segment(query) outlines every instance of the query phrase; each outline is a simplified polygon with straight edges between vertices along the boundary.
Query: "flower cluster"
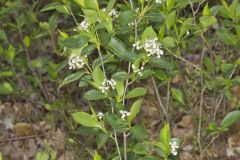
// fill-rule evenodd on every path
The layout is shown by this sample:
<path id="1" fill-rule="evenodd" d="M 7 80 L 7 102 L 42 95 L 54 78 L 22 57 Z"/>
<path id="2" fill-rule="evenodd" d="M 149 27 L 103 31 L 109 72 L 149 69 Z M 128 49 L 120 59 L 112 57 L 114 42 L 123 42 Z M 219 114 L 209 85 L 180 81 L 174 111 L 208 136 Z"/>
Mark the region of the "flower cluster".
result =
<path id="1" fill-rule="evenodd" d="M 125 118 L 130 116 L 131 115 L 130 112 L 121 110 L 119 111 L 121 115 L 121 117 L 124 121 L 125 119 Z"/>
<path id="2" fill-rule="evenodd" d="M 100 112 L 96 115 L 99 120 L 102 120 L 104 116 L 105 115 L 101 112 Z"/>
<path id="3" fill-rule="evenodd" d="M 108 14 L 108 15 L 114 19 L 118 17 L 118 11 L 117 10 L 113 8 Z M 103 8 L 104 13 L 106 10 L 106 8 Z"/>
<path id="4" fill-rule="evenodd" d="M 109 89 L 112 88 L 114 90 L 115 89 L 116 81 L 112 79 L 110 80 L 106 80 L 106 79 L 100 84 L 102 85 L 98 88 L 100 89 L 102 93 L 105 93 L 111 90 Z"/>
<path id="5" fill-rule="evenodd" d="M 76 69 L 80 69 L 83 68 L 84 64 L 85 64 L 83 60 L 84 59 L 81 59 L 79 55 L 75 53 L 73 53 L 69 56 L 68 61 L 69 69 L 74 69 L 72 70 Z"/>
<path id="6" fill-rule="evenodd" d="M 172 141 L 171 143 L 170 141 L 171 149 L 171 155 L 172 153 L 175 157 L 176 156 L 178 152 L 177 151 L 177 150 L 179 147 L 176 141 Z"/>
<path id="7" fill-rule="evenodd" d="M 142 72 L 144 69 L 143 65 L 140 69 L 136 68 L 136 66 L 134 65 L 132 65 L 133 72 L 139 75 L 140 76 L 144 75 L 142 73 Z"/>
<path id="8" fill-rule="evenodd" d="M 161 45 L 158 41 L 158 38 L 155 38 L 151 40 L 146 40 L 144 44 L 141 44 L 138 40 L 136 44 L 135 42 L 133 45 L 134 48 L 135 46 L 137 50 L 139 50 L 143 48 L 144 48 L 144 49 L 147 53 L 147 54 L 149 57 L 152 56 L 156 55 L 159 59 L 161 56 L 161 54 L 162 56 L 164 52 L 163 51 L 160 47 L 161 47 Z"/>
<path id="9" fill-rule="evenodd" d="M 90 24 L 89 24 L 87 20 L 86 19 L 84 20 L 80 23 L 79 29 L 82 30 L 88 31 L 89 29 Z"/>

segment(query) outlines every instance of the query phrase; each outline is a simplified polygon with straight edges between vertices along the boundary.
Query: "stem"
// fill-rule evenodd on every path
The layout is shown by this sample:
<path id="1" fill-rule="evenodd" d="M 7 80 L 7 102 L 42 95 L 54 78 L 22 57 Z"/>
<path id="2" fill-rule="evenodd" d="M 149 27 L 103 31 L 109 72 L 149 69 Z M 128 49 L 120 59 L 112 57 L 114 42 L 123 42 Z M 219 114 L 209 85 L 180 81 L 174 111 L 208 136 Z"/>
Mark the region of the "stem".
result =
<path id="1" fill-rule="evenodd" d="M 156 84 L 156 82 L 153 76 L 152 75 L 152 80 L 156 94 L 157 94 L 157 98 L 160 106 L 163 112 L 165 117 L 166 117 L 166 118 L 168 122 L 168 117 L 163 105 L 158 91 Z M 158 109 L 160 114 L 161 114 L 160 109 Z M 164 121 L 163 117 L 162 120 Z"/>
<path id="2" fill-rule="evenodd" d="M 199 149 L 200 156 L 200 160 L 202 160 L 203 157 L 202 152 L 201 136 L 202 120 L 202 111 L 203 107 L 204 91 L 205 91 L 203 75 L 203 61 L 205 52 L 204 49 L 205 46 L 204 41 L 204 36 L 202 32 L 201 36 L 202 42 L 202 51 L 201 56 L 200 69 L 201 67 L 200 74 L 200 83 L 201 89 L 200 100 L 199 115 L 198 131 L 198 137 L 197 135 L 198 139 Z"/>

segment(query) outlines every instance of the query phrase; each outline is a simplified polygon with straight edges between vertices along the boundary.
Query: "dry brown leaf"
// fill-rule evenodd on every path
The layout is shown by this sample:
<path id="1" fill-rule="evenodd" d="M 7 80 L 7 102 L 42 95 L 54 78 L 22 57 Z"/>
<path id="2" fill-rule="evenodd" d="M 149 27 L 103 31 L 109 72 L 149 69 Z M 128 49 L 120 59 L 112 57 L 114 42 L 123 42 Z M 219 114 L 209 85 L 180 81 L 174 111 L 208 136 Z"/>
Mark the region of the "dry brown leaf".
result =
<path id="1" fill-rule="evenodd" d="M 24 136 L 29 136 L 34 134 L 34 133 L 33 129 L 31 125 L 27 123 L 25 123 L 19 122 L 21 123 L 16 123 L 14 126 L 14 131 L 15 129 L 16 136 L 21 136 L 19 137 Z"/>

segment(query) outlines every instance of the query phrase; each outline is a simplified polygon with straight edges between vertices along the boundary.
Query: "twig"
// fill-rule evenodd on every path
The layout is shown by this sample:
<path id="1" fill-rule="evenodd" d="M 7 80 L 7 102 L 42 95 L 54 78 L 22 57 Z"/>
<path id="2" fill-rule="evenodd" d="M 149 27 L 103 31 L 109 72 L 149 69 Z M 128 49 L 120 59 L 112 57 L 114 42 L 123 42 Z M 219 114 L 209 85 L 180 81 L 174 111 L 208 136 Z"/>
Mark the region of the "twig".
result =
<path id="1" fill-rule="evenodd" d="M 199 116 L 198 131 L 198 140 L 199 148 L 200 156 L 200 160 L 202 160 L 203 156 L 202 158 L 202 152 L 201 137 L 201 132 L 202 124 L 201 126 L 202 120 L 202 114 L 203 104 L 204 92 L 206 87 L 204 87 L 203 66 L 203 61 L 205 53 L 204 49 L 205 47 L 204 37 L 203 33 L 201 34 L 202 44 L 201 60 L 200 64 L 201 68 L 200 73 L 200 84 L 201 88 L 200 99 Z"/>
<path id="2" fill-rule="evenodd" d="M 164 114 L 164 116 L 165 116 L 167 121 L 168 121 L 168 117 L 163 105 L 159 94 L 158 89 L 156 85 L 156 82 L 153 76 L 152 75 L 152 80 L 154 87 L 157 97 L 159 104 Z M 160 110 L 159 111 L 161 114 Z"/>
<path id="3" fill-rule="evenodd" d="M 4 139 L 0 139 L 0 143 L 5 143 L 11 141 L 18 141 L 22 140 L 31 139 L 39 137 L 43 137 L 47 136 L 44 134 L 42 135 L 35 135 L 27 136 L 17 137 Z"/>

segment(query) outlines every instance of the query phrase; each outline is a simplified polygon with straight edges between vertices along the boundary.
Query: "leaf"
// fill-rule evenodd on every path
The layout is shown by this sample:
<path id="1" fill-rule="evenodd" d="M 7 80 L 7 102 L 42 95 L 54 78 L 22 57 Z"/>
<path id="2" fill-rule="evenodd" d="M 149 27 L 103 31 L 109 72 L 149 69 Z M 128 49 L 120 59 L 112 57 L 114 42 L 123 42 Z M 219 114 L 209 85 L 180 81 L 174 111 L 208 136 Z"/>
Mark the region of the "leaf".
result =
<path id="1" fill-rule="evenodd" d="M 24 40 L 24 44 L 28 49 L 30 46 L 31 41 L 29 36 L 25 36 L 23 42 Z"/>
<path id="2" fill-rule="evenodd" d="M 57 10 L 59 12 L 63 13 L 70 14 L 70 13 L 67 8 L 67 7 L 58 2 L 55 2 L 51 3 L 46 6 L 42 9 L 39 11 L 42 12 L 53 10 Z"/>
<path id="3" fill-rule="evenodd" d="M 141 87 L 136 87 L 138 88 L 135 88 L 127 93 L 126 98 L 128 99 L 137 97 L 142 96 L 146 94 L 146 89 Z"/>
<path id="4" fill-rule="evenodd" d="M 82 78 L 85 74 L 84 72 L 80 71 L 77 72 L 69 75 L 65 78 L 64 79 L 60 85 L 59 88 L 63 87 L 63 86 L 75 81 L 76 81 Z"/>
<path id="5" fill-rule="evenodd" d="M 36 160 L 48 160 L 49 158 L 48 154 L 44 152 L 38 152 L 36 156 Z"/>
<path id="6" fill-rule="evenodd" d="M 130 121 L 132 121 L 140 111 L 142 104 L 142 99 L 138 99 L 140 100 L 135 101 L 131 107 L 130 112 L 131 113 L 130 116 Z"/>
<path id="7" fill-rule="evenodd" d="M 180 104 L 184 105 L 185 104 L 184 100 L 184 96 L 182 91 L 178 89 L 174 88 L 172 88 L 171 91 L 173 98 L 173 99 L 177 100 Z"/>
<path id="8" fill-rule="evenodd" d="M 94 117 L 89 114 L 85 112 L 76 112 L 72 114 L 72 116 L 75 122 L 77 122 L 77 123 L 87 127 L 102 128 L 98 122 Z"/>
<path id="9" fill-rule="evenodd" d="M 150 26 L 146 28 L 143 33 L 141 37 L 142 37 L 142 42 L 145 42 L 147 40 L 151 40 L 157 37 L 157 35 L 153 28 L 151 27 L 153 26 Z"/>
<path id="10" fill-rule="evenodd" d="M 94 89 L 88 91 L 84 94 L 84 98 L 90 101 L 92 100 L 96 100 L 105 99 L 106 97 L 101 91 Z"/>
<path id="11" fill-rule="evenodd" d="M 104 47 L 112 52 L 121 58 L 128 61 L 133 62 L 136 58 L 136 54 L 131 52 L 132 51 L 127 50 L 127 49 L 124 43 L 118 39 L 113 37 L 112 37 L 109 43 L 105 46 Z"/>
<path id="12" fill-rule="evenodd" d="M 114 62 L 116 61 L 114 57 L 116 55 L 110 54 L 112 53 L 108 53 L 103 55 L 102 54 L 102 59 L 101 58 L 101 57 L 96 58 L 93 63 L 92 66 L 92 68 L 100 67 L 102 65 L 102 61 L 103 61 L 103 64 L 107 63 Z"/>
<path id="13" fill-rule="evenodd" d="M 98 0 L 83 0 L 84 2 L 85 9 L 86 8 L 88 9 L 99 10 Z"/>
<path id="14" fill-rule="evenodd" d="M 129 78 L 129 74 L 127 72 L 123 71 L 119 72 L 117 72 L 113 74 L 112 78 L 117 81 L 123 81 L 128 79 Z"/>
<path id="15" fill-rule="evenodd" d="M 90 9 L 82 9 L 84 13 L 84 15 L 92 22 L 90 23 L 94 23 L 97 22 L 97 21 L 99 18 L 98 12 L 96 10 Z"/>
<path id="16" fill-rule="evenodd" d="M 168 29 L 169 31 L 174 24 L 175 24 L 176 18 L 176 11 L 174 11 L 168 14 L 166 19 L 165 22 Z"/>
<path id="17" fill-rule="evenodd" d="M 171 48 L 175 46 L 175 41 L 173 37 L 167 36 L 169 37 L 165 37 L 162 42 L 163 46 L 167 48 Z"/>
<path id="18" fill-rule="evenodd" d="M 165 58 L 164 57 L 158 58 L 154 57 L 152 58 L 151 58 L 149 62 L 152 66 L 165 69 L 169 70 L 173 69 L 173 65 Z"/>
<path id="19" fill-rule="evenodd" d="M 4 72 L 0 72 L 0 79 L 14 76 L 16 74 L 14 72 L 10 71 L 2 71 Z"/>
<path id="20" fill-rule="evenodd" d="M 109 0 L 108 4 L 106 8 L 106 13 L 109 13 L 112 9 L 113 8 L 116 1 L 117 0 Z"/>
<path id="21" fill-rule="evenodd" d="M 7 82 L 3 82 L 1 83 L 0 84 L 0 95 L 4 95 L 13 93 L 14 91 L 14 90 L 11 84 Z"/>
<path id="22" fill-rule="evenodd" d="M 88 37 L 80 34 L 78 35 L 76 35 L 68 38 L 63 41 L 63 45 L 68 48 L 75 49 L 77 48 L 81 48 L 87 44 L 89 39 Z"/>
<path id="23" fill-rule="evenodd" d="M 199 19 L 201 24 L 202 24 L 203 28 L 206 28 L 217 23 L 217 19 L 213 16 L 201 16 L 203 17 L 199 17 L 201 18 Z"/>
<path id="24" fill-rule="evenodd" d="M 142 155 L 147 155 L 149 152 L 149 150 L 147 146 L 142 143 L 138 143 L 134 146 L 133 151 L 134 153 Z"/>
<path id="25" fill-rule="evenodd" d="M 105 78 L 104 74 L 100 68 L 99 67 L 95 67 L 97 68 L 94 68 L 92 75 L 93 76 L 93 80 L 98 86 L 102 86 L 101 85 Z"/>
<path id="26" fill-rule="evenodd" d="M 106 143 L 109 138 L 109 134 L 103 133 L 98 133 L 96 138 L 97 148 L 99 149 Z"/>
<path id="27" fill-rule="evenodd" d="M 174 0 L 167 0 L 167 2 L 166 3 L 168 4 L 166 4 L 168 13 L 172 8 L 174 5 Z"/>
<path id="28" fill-rule="evenodd" d="M 205 16 L 211 16 L 210 10 L 207 2 L 205 6 L 206 7 L 204 7 L 202 15 Z"/>
<path id="29" fill-rule="evenodd" d="M 0 160 L 3 160 L 1 151 L 0 154 Z"/>
<path id="30" fill-rule="evenodd" d="M 171 136 L 170 127 L 168 123 L 166 123 L 162 129 L 161 129 L 159 137 L 159 142 L 163 144 L 164 146 L 165 149 L 166 147 L 167 151 L 170 147 Z"/>
<path id="31" fill-rule="evenodd" d="M 7 51 L 7 55 L 8 57 L 10 62 L 14 62 L 13 61 L 15 57 L 15 55 L 16 55 L 14 46 L 11 44 L 10 44 Z"/>
<path id="32" fill-rule="evenodd" d="M 94 160 L 102 160 L 101 156 L 96 152 L 98 151 L 95 151 L 94 158 Z"/>
<path id="33" fill-rule="evenodd" d="M 227 114 L 227 116 L 223 119 L 221 123 L 221 127 L 225 128 L 229 128 L 230 127 L 237 122 L 240 122 L 240 112 L 238 109 L 237 111 L 233 111 Z"/>

